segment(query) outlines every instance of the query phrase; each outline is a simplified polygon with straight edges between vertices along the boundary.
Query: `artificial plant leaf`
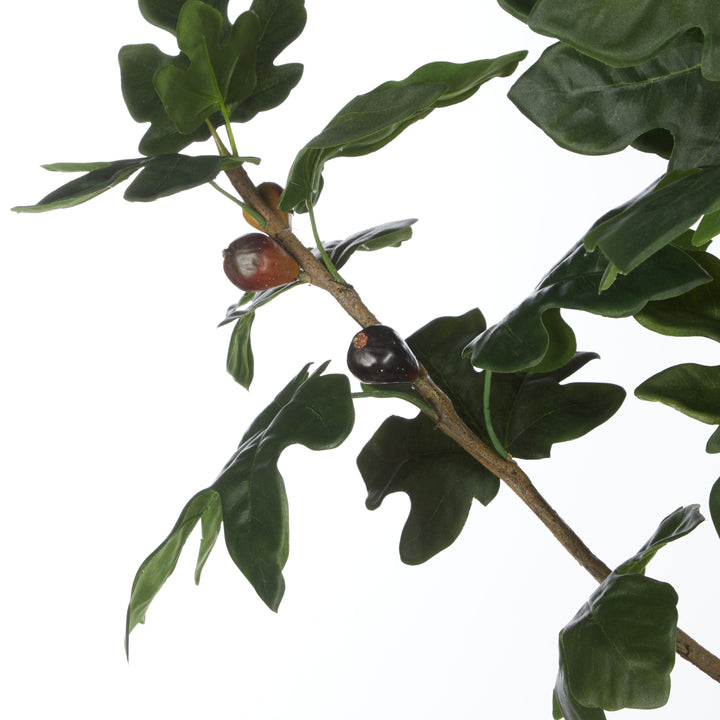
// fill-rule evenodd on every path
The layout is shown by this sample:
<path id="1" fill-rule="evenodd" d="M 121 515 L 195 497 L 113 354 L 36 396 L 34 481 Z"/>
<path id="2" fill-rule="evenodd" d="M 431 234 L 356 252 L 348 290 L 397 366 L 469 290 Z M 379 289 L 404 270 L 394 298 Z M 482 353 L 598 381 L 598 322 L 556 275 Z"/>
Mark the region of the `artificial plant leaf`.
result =
<path id="1" fill-rule="evenodd" d="M 693 245 L 700 246 L 704 245 L 720 234 L 720 209 L 705 215 L 700 222 L 693 236 Z"/>
<path id="2" fill-rule="evenodd" d="M 355 97 L 334 117 L 321 133 L 311 140 L 298 154 L 293 164 L 279 206 L 281 210 L 303 212 L 317 201 L 321 187 L 323 169 L 326 162 L 334 157 L 363 155 L 376 151 L 388 143 L 414 122 L 427 116 L 433 109 L 454 104 L 472 96 L 482 84 L 493 78 L 510 75 L 527 53 L 522 51 L 487 60 L 483 60 L 461 64 L 438 62 L 423 66 L 401 81 L 386 82 L 368 93 Z"/>
<path id="3" fill-rule="evenodd" d="M 149 202 L 164 197 L 198 186 L 214 179 L 221 170 L 221 158 L 217 156 L 189 156 L 174 154 L 153 158 L 144 166 L 142 170 L 125 191 L 124 198 L 129 201 Z"/>
<path id="4" fill-rule="evenodd" d="M 653 535 L 634 556 L 626 561 L 614 571 L 619 574 L 634 573 L 644 573 L 646 566 L 660 549 L 669 543 L 683 537 L 693 531 L 704 519 L 697 504 L 678 508 L 678 509 L 664 518 Z"/>
<path id="5" fill-rule="evenodd" d="M 304 0 L 253 0 L 250 10 L 259 18 L 260 28 L 256 67 L 257 83 L 251 95 L 233 106 L 231 112 L 231 120 L 245 123 L 258 113 L 275 107 L 283 102 L 302 77 L 303 67 L 300 63 L 289 63 L 277 66 L 274 62 L 278 55 L 301 34 L 305 26 L 307 15 L 304 5 Z"/>
<path id="6" fill-rule="evenodd" d="M 651 709 L 665 705 L 670 689 L 670 672 L 674 666 L 677 623 L 677 595 L 671 585 L 636 574 L 612 574 L 597 589 L 568 625 L 560 633 L 560 663 L 564 670 L 556 685 L 556 697 L 569 696 L 581 707 L 608 710 L 626 708 Z"/>
<path id="7" fill-rule="evenodd" d="M 715 481 L 715 482 L 711 490 L 709 501 L 710 513 L 712 521 L 718 536 L 720 536 L 720 479 Z"/>
<path id="8" fill-rule="evenodd" d="M 553 444 L 578 438 L 604 422 L 615 413 L 624 400 L 625 392 L 619 386 L 603 383 L 561 383 L 598 356 L 593 353 L 577 353 L 561 367 L 550 372 L 512 373 L 493 373 L 488 407 L 493 427 L 505 449 L 517 458 L 536 459 L 548 457 Z M 479 437 L 489 443 L 483 412 L 485 385 L 484 373 L 478 373 L 462 352 L 469 340 L 485 329 L 485 322 L 479 310 L 472 310 L 462 316 L 437 318 L 406 339 L 410 347 L 435 381 L 451 399 L 458 412 Z"/>
<path id="9" fill-rule="evenodd" d="M 643 326 L 655 332 L 671 336 L 701 336 L 720 342 L 720 259 L 708 252 L 695 252 L 690 257 L 708 273 L 712 280 L 678 296 L 664 300 L 651 301 L 634 317 Z"/>
<path id="10" fill-rule="evenodd" d="M 699 421 L 710 424 L 720 424 L 720 366 L 705 366 L 693 363 L 685 363 L 668 368 L 647 379 L 636 388 L 635 395 L 641 399 L 663 403 Z M 716 431 L 708 442 L 706 449 L 709 453 L 720 452 L 720 443 L 718 443 L 718 431 Z"/>
<path id="11" fill-rule="evenodd" d="M 465 522 L 474 497 L 487 505 L 497 492 L 497 479 L 450 439 L 435 429 L 436 423 L 424 407 L 423 412 L 412 420 L 392 417 L 385 421 L 363 449 L 358 458 L 358 466 L 368 489 L 367 507 L 375 510 L 389 493 L 400 491 L 407 493 L 411 500 L 411 512 L 401 537 L 400 550 L 402 559 L 409 564 L 423 562 L 455 541 Z M 578 437 L 600 424 L 616 411 L 624 397 L 623 389 L 613 385 L 587 383 L 559 384 L 596 356 L 587 353 L 577 355 L 565 367 L 552 373 L 515 373 L 508 375 L 494 374 L 489 406 L 493 425 L 505 447 L 516 457 L 548 457 L 552 444 Z M 484 329 L 485 321 L 478 309 L 460 316 L 435 319 L 406 339 L 408 345 L 436 382 L 450 398 L 461 417 L 476 434 L 488 443 L 488 437 L 483 410 L 484 373 L 478 373 L 460 353 L 469 340 Z M 399 385 L 392 392 L 412 402 L 410 385 L 405 391 Z"/>
<path id="12" fill-rule="evenodd" d="M 619 276 L 609 288 L 600 293 L 602 281 L 608 267 L 608 259 L 598 250 L 589 253 L 580 242 L 545 276 L 533 293 L 501 321 L 471 341 L 464 351 L 475 366 L 504 373 L 540 368 L 548 371 L 568 360 L 575 351 L 575 336 L 559 315 L 559 308 L 579 310 L 614 318 L 636 315 L 650 300 L 663 299 L 684 293 L 708 281 L 710 277 L 691 257 L 678 248 L 666 246 L 652 256 L 629 275 Z"/>
<path id="13" fill-rule="evenodd" d="M 172 531 L 159 547 L 144 560 L 137 572 L 132 584 L 131 595 L 127 613 L 125 641 L 126 654 L 129 652 L 129 634 L 136 625 L 145 621 L 145 614 L 152 600 L 174 570 L 185 542 L 199 520 L 207 513 L 213 514 L 213 506 L 221 504 L 219 495 L 212 487 L 195 494 L 183 509 Z"/>
<path id="14" fill-rule="evenodd" d="M 644 576 L 645 567 L 660 548 L 694 530 L 704 520 L 696 505 L 680 508 L 666 517 L 652 536 L 637 553 L 608 576 L 560 634 L 559 671 L 554 694 L 555 717 L 577 718 L 581 720 L 605 717 L 603 710 L 617 710 L 623 708 L 652 709 L 666 704 L 670 688 L 670 673 L 674 665 L 677 628 L 677 595 L 671 585 Z"/>
<path id="15" fill-rule="evenodd" d="M 254 369 L 251 342 L 251 329 L 256 310 L 290 288 L 303 283 L 302 279 L 288 284 L 258 292 L 245 294 L 237 304 L 229 307 L 225 317 L 220 326 L 237 321 L 230 340 L 227 359 L 227 369 L 236 381 L 248 390 L 252 381 Z M 388 247 L 396 247 L 412 236 L 411 226 L 416 220 L 408 219 L 383 224 L 354 234 L 343 240 L 330 242 L 325 245 L 326 252 L 337 269 L 342 268 L 355 251 L 373 251 Z M 319 252 L 313 247 L 312 252 L 319 258 Z"/>
<path id="16" fill-rule="evenodd" d="M 720 144 L 717 138 L 715 111 L 720 103 L 720 84 L 703 78 L 700 69 L 701 40 L 694 35 L 684 35 L 651 60 L 636 67 L 614 68 L 592 59 L 561 43 L 553 45 L 545 51 L 537 62 L 518 79 L 509 92 L 509 98 L 525 115 L 562 147 L 575 152 L 593 155 L 620 151 L 640 138 L 640 149 L 659 152 L 666 157 L 668 131 L 674 140 L 669 169 L 689 168 L 701 165 L 720 164 Z M 660 135 L 647 135 L 659 129 L 663 131 Z"/>
<path id="17" fill-rule="evenodd" d="M 197 579 L 218 535 L 221 523 L 229 555 L 270 609 L 277 610 L 284 591 L 282 571 L 288 555 L 288 510 L 284 482 L 277 466 L 280 454 L 289 445 L 299 443 L 313 450 L 331 449 L 342 443 L 352 429 L 354 414 L 348 378 L 344 375 L 336 374 L 323 375 L 326 363 L 309 375 L 307 365 L 255 419 L 243 436 L 241 443 L 212 486 L 196 494 L 185 507 L 168 538 L 142 563 L 133 583 L 126 627 L 126 648 L 130 632 L 136 624 L 143 621 L 150 602 L 173 571 L 185 542 L 198 520 L 203 519 L 203 535 L 196 570 Z"/>
<path id="18" fill-rule="evenodd" d="M 146 158 L 127 160 L 120 160 L 108 163 L 81 176 L 61 186 L 46 196 L 35 205 L 25 206 L 18 206 L 11 209 L 17 212 L 43 212 L 51 210 L 76 206 L 89 200 L 99 195 L 127 179 L 147 162 Z"/>
<path id="19" fill-rule="evenodd" d="M 699 168 L 693 171 L 677 171 L 662 177 L 641 195 L 613 211 L 593 225 L 583 238 L 584 246 L 591 251 L 598 247 L 620 272 L 628 274 L 660 249 L 685 231 L 706 213 L 714 213 L 720 202 L 720 165 Z"/>
<path id="20" fill-rule="evenodd" d="M 251 343 L 251 330 L 255 315 L 254 309 L 244 313 L 237 321 L 230 338 L 226 364 L 227 371 L 236 381 L 246 389 L 250 387 L 254 374 L 254 358 Z"/>
<path id="21" fill-rule="evenodd" d="M 689 0 L 679 3 L 669 0 L 645 0 L 629 3 L 625 0 L 540 0 L 534 3 L 528 1 L 520 3 L 529 10 L 528 25 L 536 32 L 557 38 L 586 54 L 610 65 L 622 67 L 638 64 L 654 57 L 675 38 L 689 30 L 700 29 L 704 40 L 702 47 L 702 70 L 710 80 L 720 81 L 720 20 L 714 0 Z"/>
<path id="22" fill-rule="evenodd" d="M 188 58 L 181 54 L 175 57 L 165 54 L 152 44 L 136 44 L 123 46 L 119 51 L 118 58 L 121 74 L 121 86 L 123 98 L 132 118 L 139 123 L 149 122 L 150 126 L 139 143 L 139 150 L 142 154 L 150 156 L 177 152 L 193 142 L 206 140 L 211 134 L 205 123 L 189 134 L 182 134 L 168 115 L 153 83 L 153 78 L 158 69 L 169 66 L 185 69 L 188 65 Z M 214 124 L 218 125 L 218 117 L 213 117 Z"/>
<path id="23" fill-rule="evenodd" d="M 259 20 L 253 12 L 245 12 L 239 16 L 228 33 L 223 34 L 223 19 L 221 14 L 200 0 L 188 0 L 181 9 L 177 27 L 178 46 L 190 62 L 185 69 L 172 64 L 163 65 L 153 74 L 153 83 L 168 116 L 182 133 L 192 133 L 217 111 L 227 112 L 227 105 L 245 100 L 252 92 L 256 83 L 256 54 L 260 31 Z"/>
<path id="24" fill-rule="evenodd" d="M 684 363 L 666 369 L 645 380 L 634 392 L 637 397 L 644 400 L 661 402 L 693 418 L 705 423 L 714 424 L 720 423 L 720 366 L 708 366 L 692 363 Z"/>
<path id="25" fill-rule="evenodd" d="M 397 221 L 390 222 L 355 233 L 343 240 L 333 241 L 325 245 L 325 249 L 334 266 L 339 269 L 345 265 L 355 251 L 374 251 L 390 247 L 398 247 L 412 236 L 411 225 L 415 223 L 417 219 L 405 219 Z M 319 253 L 315 250 L 315 254 L 319 257 Z"/>
<path id="26" fill-rule="evenodd" d="M 139 0 L 139 7 L 142 15 L 148 22 L 163 29 L 175 35 L 180 12 L 186 0 Z M 227 9 L 229 0 L 202 0 L 209 6 L 214 8 L 219 11 L 225 22 L 229 24 L 227 13 Z"/>
<path id="27" fill-rule="evenodd" d="M 438 429 L 427 416 L 421 414 L 411 420 L 393 416 L 385 420 L 358 456 L 357 463 L 368 491 L 366 503 L 369 510 L 377 509 L 387 495 L 396 492 L 404 492 L 410 497 L 411 509 L 400 538 L 400 554 L 402 561 L 408 564 L 420 564 L 446 548 L 457 539 L 466 521 L 474 498 L 486 506 L 495 496 L 499 488 L 499 480 Z"/>
<path id="28" fill-rule="evenodd" d="M 499 5 L 509 13 L 515 17 L 526 22 L 527 22 L 527 17 L 538 0 L 498 0 Z"/>

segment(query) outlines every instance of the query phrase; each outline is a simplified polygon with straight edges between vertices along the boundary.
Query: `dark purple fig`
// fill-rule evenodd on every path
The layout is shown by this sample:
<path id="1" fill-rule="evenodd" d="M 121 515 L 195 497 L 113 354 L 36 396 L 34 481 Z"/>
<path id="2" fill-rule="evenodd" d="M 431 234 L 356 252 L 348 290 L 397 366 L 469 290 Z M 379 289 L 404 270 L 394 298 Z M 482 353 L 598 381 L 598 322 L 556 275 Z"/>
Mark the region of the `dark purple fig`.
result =
<path id="1" fill-rule="evenodd" d="M 286 284 L 296 280 L 299 274 L 299 267 L 296 261 L 269 236 L 259 233 L 250 233 L 235 240 L 223 252 L 224 261 L 223 265 L 225 273 L 232 283 L 244 291 L 260 291 Z"/>
<path id="2" fill-rule="evenodd" d="M 365 328 L 354 336 L 347 355 L 348 369 L 363 382 L 371 384 L 403 382 L 413 382 L 419 377 L 419 363 L 406 343 L 392 328 L 382 325 L 373 325 Z"/>

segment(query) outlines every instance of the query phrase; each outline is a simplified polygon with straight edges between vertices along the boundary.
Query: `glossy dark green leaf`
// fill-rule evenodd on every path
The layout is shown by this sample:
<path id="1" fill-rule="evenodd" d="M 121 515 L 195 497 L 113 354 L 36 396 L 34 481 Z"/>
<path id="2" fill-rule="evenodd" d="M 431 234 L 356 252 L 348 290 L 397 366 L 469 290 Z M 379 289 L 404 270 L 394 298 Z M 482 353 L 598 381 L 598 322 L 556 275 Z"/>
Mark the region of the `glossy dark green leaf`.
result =
<path id="1" fill-rule="evenodd" d="M 256 54 L 260 31 L 259 20 L 253 12 L 246 12 L 238 17 L 226 37 L 223 32 L 223 19 L 220 13 L 199 0 L 188 0 L 181 9 L 177 29 L 178 46 L 190 62 L 186 68 L 170 64 L 163 65 L 153 74 L 153 83 L 168 116 L 182 133 L 192 133 L 213 114 L 249 97 L 256 85 Z"/>
<path id="2" fill-rule="evenodd" d="M 600 292 L 602 281 L 608 267 L 608 261 L 599 250 L 590 253 L 580 243 L 573 248 L 543 279 L 532 294 L 500 322 L 470 342 L 464 352 L 475 366 L 505 373 L 539 368 L 550 370 L 568 360 L 575 352 L 575 335 L 560 317 L 559 308 L 580 310 L 608 317 L 625 317 L 637 314 L 649 301 L 677 296 L 709 281 L 709 275 L 688 255 L 674 246 L 666 246 L 652 256 L 629 275 L 619 276 L 608 290 Z"/>
<path id="3" fill-rule="evenodd" d="M 607 64 L 617 66 L 634 65 L 652 58 L 675 38 L 689 30 L 699 28 L 703 35 L 702 64 L 704 75 L 713 80 L 720 80 L 720 18 L 715 0 L 686 0 L 680 3 L 670 0 L 582 0 L 540 0 L 534 4 L 528 1 L 519 4 L 530 10 L 528 21 L 530 28 L 539 33 L 554 37 Z"/>
<path id="4" fill-rule="evenodd" d="M 527 22 L 527 17 L 538 0 L 498 0 L 499 5 L 513 16 L 526 22 Z"/>
<path id="5" fill-rule="evenodd" d="M 133 581 L 130 600 L 127 613 L 125 643 L 126 653 L 129 652 L 129 634 L 136 625 L 145 621 L 145 614 L 152 600 L 174 570 L 185 542 L 199 520 L 207 514 L 215 514 L 214 506 L 221 504 L 219 495 L 212 487 L 198 493 L 188 502 L 171 532 L 159 547 L 144 560 L 137 572 Z"/>
<path id="6" fill-rule="evenodd" d="M 302 77 L 303 67 L 300 63 L 289 63 L 277 66 L 273 63 L 277 56 L 301 34 L 305 26 L 307 16 L 303 0 L 253 0 L 250 10 L 256 14 L 260 23 L 260 33 L 257 51 L 257 83 L 250 96 L 232 107 L 231 112 L 231 120 L 239 122 L 247 122 L 259 112 L 275 107 L 283 102 Z"/>
<path id="7" fill-rule="evenodd" d="M 358 456 L 357 463 L 368 490 L 367 507 L 372 510 L 378 508 L 386 496 L 395 492 L 406 492 L 411 502 L 411 510 L 402 532 L 400 542 L 400 555 L 403 562 L 410 564 L 422 563 L 446 548 L 457 539 L 465 523 L 474 498 L 486 505 L 495 497 L 499 488 L 499 480 L 444 434 L 436 429 L 432 420 L 422 414 L 411 420 L 393 416 L 384 422 Z"/>
<path id="8" fill-rule="evenodd" d="M 175 568 L 184 544 L 198 521 L 202 520 L 203 534 L 195 574 L 197 581 L 222 526 L 227 549 L 231 557 L 265 603 L 273 610 L 277 610 L 284 590 L 282 571 L 288 556 L 288 510 L 284 482 L 277 466 L 280 454 L 289 445 L 299 443 L 315 451 L 338 447 L 352 430 L 354 413 L 347 376 L 338 374 L 323 375 L 326 363 L 309 375 L 307 365 L 255 419 L 243 436 L 239 446 L 212 486 L 196 494 L 184 508 L 170 535 L 140 566 L 133 583 L 127 617 L 126 648 L 130 631 L 144 619 L 149 604 Z"/>
<path id="9" fill-rule="evenodd" d="M 613 575 L 604 581 L 572 620 L 560 633 L 560 653 L 564 671 L 565 692 L 582 707 L 609 710 L 627 708 L 650 709 L 660 707 L 667 702 L 670 689 L 670 673 L 674 666 L 677 623 L 677 595 L 671 585 L 638 574 Z"/>
<path id="10" fill-rule="evenodd" d="M 704 216 L 700 222 L 694 234 L 694 245 L 701 246 L 707 243 L 715 237 L 720 234 L 720 210 L 717 210 Z"/>
<path id="11" fill-rule="evenodd" d="M 693 225 L 703 215 L 716 210 L 720 201 L 720 165 L 700 168 L 691 172 L 686 171 L 671 173 L 663 177 L 640 196 L 612 212 L 606 219 L 598 221 L 583 238 L 584 246 L 591 251 L 598 247 L 620 272 L 628 274 L 655 253 Z"/>
<path id="12" fill-rule="evenodd" d="M 527 53 L 523 51 L 488 60 L 483 60 L 462 64 L 436 62 L 421 67 L 404 80 L 386 82 L 368 93 L 354 98 L 334 117 L 321 133 L 310 141 L 298 154 L 291 169 L 280 205 L 281 209 L 302 212 L 317 202 L 321 186 L 323 169 L 326 162 L 334 157 L 362 155 L 376 151 L 388 143 L 414 122 L 427 116 L 433 109 L 458 103 L 472 96 L 482 84 L 493 78 L 510 75 Z"/>
<path id="13" fill-rule="evenodd" d="M 126 180 L 147 162 L 146 158 L 128 160 L 120 160 L 108 163 L 83 175 L 63 185 L 46 196 L 35 205 L 27 206 L 18 206 L 11 209 L 17 212 L 43 212 L 51 210 L 76 206 L 97 196 Z"/>
<path id="14" fill-rule="evenodd" d="M 664 518 L 653 535 L 634 556 L 618 567 L 615 572 L 619 574 L 632 573 L 643 573 L 648 564 L 659 550 L 667 544 L 685 536 L 691 532 L 703 522 L 704 518 L 700 512 L 698 504 L 692 504 L 678 509 Z"/>
<path id="15" fill-rule="evenodd" d="M 400 491 L 407 493 L 411 500 L 411 512 L 401 537 L 400 550 L 402 559 L 409 563 L 422 563 L 454 542 L 465 523 L 473 498 L 488 504 L 498 490 L 496 478 L 477 463 L 458 446 L 436 430 L 434 420 L 424 407 L 423 412 L 412 420 L 392 417 L 384 422 L 358 456 L 358 466 L 368 489 L 367 507 L 375 510 L 389 493 Z M 538 458 L 547 457 L 553 444 L 578 437 L 602 423 L 616 411 L 624 399 L 624 391 L 615 385 L 586 383 L 560 384 L 595 356 L 588 353 L 576 355 L 565 367 L 552 373 L 494 374 L 489 404 L 493 427 L 506 448 L 516 457 Z M 485 323 L 479 310 L 472 310 L 462 316 L 437 318 L 406 339 L 408 344 L 436 382 L 450 398 L 458 412 L 478 436 L 488 441 L 483 409 L 484 373 L 478 373 L 460 353 L 469 340 L 484 329 Z M 392 394 L 414 402 L 410 385 L 391 388 Z"/>
<path id="16" fill-rule="evenodd" d="M 186 0 L 139 0 L 139 4 L 140 10 L 144 18 L 150 23 L 164 29 L 173 34 L 176 34 L 176 28 L 180 12 Z M 227 9 L 229 0 L 203 0 L 207 5 L 214 8 L 219 11 L 227 23 Z"/>
<path id="17" fill-rule="evenodd" d="M 254 358 L 251 343 L 251 330 L 255 315 L 254 309 L 246 312 L 237 320 L 230 339 L 226 364 L 227 372 L 240 384 L 248 390 L 254 375 Z"/>
<path id="18" fill-rule="evenodd" d="M 640 146 L 644 150 L 659 150 L 665 157 L 667 134 L 647 136 L 657 130 L 671 133 L 674 143 L 670 160 L 670 169 L 720 164 L 720 144 L 717 140 L 716 109 L 720 103 L 720 83 L 705 79 L 700 72 L 701 40 L 695 35 L 684 35 L 651 60 L 636 67 L 614 68 L 592 59 L 563 44 L 556 44 L 547 49 L 536 63 L 518 79 L 509 92 L 509 97 L 524 114 L 562 147 L 575 152 L 593 155 L 620 151 L 641 138 Z"/>
<path id="19" fill-rule="evenodd" d="M 341 374 L 321 375 L 322 366 L 309 377 L 305 370 L 278 396 L 246 433 L 238 449 L 213 485 L 222 498 L 224 535 L 230 556 L 267 605 L 276 611 L 284 591 L 282 571 L 288 555 L 288 509 L 283 479 L 276 465 L 280 455 L 288 445 L 299 443 L 315 451 L 338 447 L 351 431 L 355 419 L 348 378 Z"/>
<path id="20" fill-rule="evenodd" d="M 165 54 L 152 44 L 122 46 L 118 56 L 121 74 L 121 85 L 124 101 L 133 119 L 139 123 L 149 122 L 150 126 L 139 143 L 139 151 L 145 155 L 158 155 L 177 152 L 193 142 L 206 140 L 211 134 L 205 123 L 189 134 L 181 133 L 166 111 L 153 83 L 153 77 L 159 69 L 168 66 L 187 69 L 188 61 L 184 55 L 172 56 Z M 222 116 L 218 114 L 211 118 L 215 126 L 222 124 Z"/>
<path id="21" fill-rule="evenodd" d="M 720 366 L 706 366 L 694 363 L 685 363 L 668 368 L 654 375 L 642 383 L 634 392 L 637 397 L 644 400 L 661 402 L 693 418 L 705 423 L 714 424 L 720 423 Z"/>
<path id="22" fill-rule="evenodd" d="M 40 212 L 77 205 L 93 198 L 127 179 L 138 170 L 142 170 L 126 190 L 124 197 L 130 201 L 150 201 L 192 188 L 212 180 L 223 169 L 247 162 L 256 162 L 257 158 L 221 158 L 217 156 L 190 156 L 172 154 L 155 157 L 121 160 L 110 162 L 76 163 L 63 163 L 47 166 L 50 170 L 69 172 L 89 170 L 86 174 L 62 186 L 48 195 L 36 205 L 12 208 L 18 212 Z"/>
<path id="23" fill-rule="evenodd" d="M 125 191 L 124 198 L 129 201 L 149 202 L 164 197 L 198 186 L 214 179 L 221 170 L 221 158 L 217 156 L 201 156 L 195 157 L 175 154 L 154 158 L 146 164 L 142 170 Z"/>
<path id="24" fill-rule="evenodd" d="M 696 252 L 690 256 L 711 276 L 712 280 L 679 296 L 669 299 L 650 302 L 634 317 L 640 324 L 655 332 L 671 336 L 701 336 L 720 342 L 720 260 L 712 254 L 705 252 Z"/>
<path id="25" fill-rule="evenodd" d="M 716 531 L 720 538 L 720 479 L 718 479 L 712 487 L 709 499 L 710 515 Z"/>
<path id="26" fill-rule="evenodd" d="M 644 400 L 660 402 L 673 408 L 695 419 L 708 424 L 720 424 L 720 366 L 705 366 L 693 363 L 685 363 L 668 368 L 652 376 L 638 386 L 634 392 L 637 397 Z M 713 433 L 705 448 L 708 453 L 720 453 L 720 428 Z"/>
<path id="27" fill-rule="evenodd" d="M 693 531 L 704 520 L 696 505 L 680 508 L 666 517 L 652 536 L 634 556 L 624 563 L 606 578 L 560 634 L 559 670 L 554 693 L 554 717 L 582 720 L 601 720 L 605 718 L 604 710 L 616 710 L 624 708 L 652 709 L 665 705 L 670 689 L 670 673 L 674 667 L 677 626 L 677 595 L 671 585 L 643 576 L 646 566 L 659 549 Z"/>
<path id="28" fill-rule="evenodd" d="M 282 286 L 255 293 L 246 293 L 238 304 L 229 307 L 225 317 L 220 326 L 237 321 L 231 337 L 227 359 L 227 369 L 236 381 L 248 390 L 253 378 L 254 368 L 251 341 L 251 329 L 256 310 L 290 288 L 303 283 L 303 279 Z M 416 220 L 408 219 L 383 224 L 354 234 L 344 240 L 328 242 L 324 248 L 337 269 L 342 268 L 355 251 L 373 251 L 388 247 L 396 247 L 412 236 L 411 226 Z M 319 258 L 319 252 L 313 247 L 312 252 Z"/>

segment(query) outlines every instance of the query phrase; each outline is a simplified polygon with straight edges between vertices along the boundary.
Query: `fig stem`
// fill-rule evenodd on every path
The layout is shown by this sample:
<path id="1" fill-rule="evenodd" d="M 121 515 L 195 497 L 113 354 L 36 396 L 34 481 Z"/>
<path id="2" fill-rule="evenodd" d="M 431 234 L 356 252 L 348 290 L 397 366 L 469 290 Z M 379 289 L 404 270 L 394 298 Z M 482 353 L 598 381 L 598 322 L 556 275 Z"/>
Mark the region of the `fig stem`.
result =
<path id="1" fill-rule="evenodd" d="M 502 458 L 507 459 L 508 454 L 496 434 L 492 423 L 490 409 L 490 398 L 492 378 L 492 372 L 489 370 L 485 370 L 483 397 L 483 411 L 484 419 L 489 438 L 495 450 Z"/>
<path id="2" fill-rule="evenodd" d="M 307 206 L 313 234 L 317 248 L 323 261 L 328 271 L 336 281 L 345 285 L 347 284 L 335 267 L 328 255 L 319 236 L 313 205 L 309 202 Z"/>
<path id="3" fill-rule="evenodd" d="M 209 119 L 206 119 L 205 122 L 209 129 L 211 135 L 221 156 L 230 156 L 231 154 L 222 141 L 218 134 L 216 129 Z"/>
<path id="4" fill-rule="evenodd" d="M 226 131 L 229 139 L 232 151 L 232 155 L 236 157 L 238 156 L 238 152 L 233 133 L 232 129 L 229 115 L 227 107 L 224 102 L 221 102 L 221 111 L 223 115 L 225 122 Z"/>

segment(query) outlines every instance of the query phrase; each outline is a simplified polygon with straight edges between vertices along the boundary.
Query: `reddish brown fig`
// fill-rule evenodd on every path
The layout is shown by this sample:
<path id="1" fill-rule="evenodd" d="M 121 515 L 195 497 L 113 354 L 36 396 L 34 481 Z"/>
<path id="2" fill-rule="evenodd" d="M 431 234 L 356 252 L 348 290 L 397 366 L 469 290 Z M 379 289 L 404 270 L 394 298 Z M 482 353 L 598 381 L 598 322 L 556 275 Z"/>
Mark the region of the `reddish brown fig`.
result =
<path id="1" fill-rule="evenodd" d="M 392 328 L 382 325 L 373 325 L 365 328 L 354 336 L 347 355 L 347 363 L 351 372 L 363 382 L 371 384 L 402 382 L 413 382 L 419 377 L 419 363 L 406 343 Z"/>
<path id="2" fill-rule="evenodd" d="M 286 284 L 298 279 L 300 269 L 296 261 L 269 236 L 259 233 L 250 233 L 235 240 L 223 252 L 224 261 L 223 265 L 225 273 L 232 283 L 244 291 L 259 291 Z"/>
<path id="3" fill-rule="evenodd" d="M 287 227 L 291 227 L 292 217 L 292 212 L 290 213 L 278 210 L 278 205 L 279 199 L 284 190 L 283 187 L 273 182 L 263 182 L 257 186 L 258 192 L 266 204 L 277 214 Z M 245 210 L 243 210 L 243 215 L 246 221 L 253 227 L 259 230 L 263 230 L 257 220 Z"/>

